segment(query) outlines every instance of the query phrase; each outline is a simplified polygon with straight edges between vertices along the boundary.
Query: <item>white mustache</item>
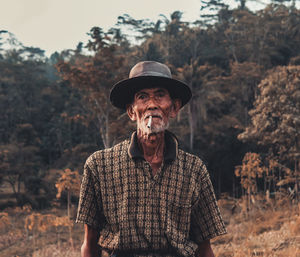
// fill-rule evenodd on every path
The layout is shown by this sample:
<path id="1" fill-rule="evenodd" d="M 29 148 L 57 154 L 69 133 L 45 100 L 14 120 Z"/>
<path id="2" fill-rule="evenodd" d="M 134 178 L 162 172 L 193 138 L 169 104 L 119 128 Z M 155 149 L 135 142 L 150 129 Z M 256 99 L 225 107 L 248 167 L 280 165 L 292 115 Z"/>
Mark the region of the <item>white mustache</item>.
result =
<path id="1" fill-rule="evenodd" d="M 163 114 L 159 112 L 147 112 L 142 119 L 144 121 L 139 125 L 141 125 L 140 128 L 147 133 L 157 133 L 163 131 L 168 128 L 169 124 L 168 120 L 166 121 L 164 121 Z M 155 123 L 154 125 L 153 118 L 157 118 L 161 120 L 156 122 Z"/>
<path id="2" fill-rule="evenodd" d="M 151 117 L 154 118 L 158 118 L 162 119 L 162 115 L 159 113 L 149 113 L 151 114 L 146 114 L 144 120 L 146 120 L 146 119 Z"/>

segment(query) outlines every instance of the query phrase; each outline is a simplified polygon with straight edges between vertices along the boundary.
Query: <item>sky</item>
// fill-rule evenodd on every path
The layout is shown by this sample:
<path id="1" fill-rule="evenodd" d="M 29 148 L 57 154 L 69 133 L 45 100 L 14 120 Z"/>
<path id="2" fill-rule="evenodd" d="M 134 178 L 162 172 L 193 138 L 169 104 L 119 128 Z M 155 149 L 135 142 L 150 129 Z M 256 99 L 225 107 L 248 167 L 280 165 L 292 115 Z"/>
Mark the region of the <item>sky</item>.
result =
<path id="1" fill-rule="evenodd" d="M 117 17 L 124 14 L 128 14 L 135 19 L 148 19 L 156 21 L 161 13 L 169 18 L 171 13 L 178 10 L 183 12 L 182 21 L 194 21 L 198 19 L 200 14 L 201 0 L 106 0 L 0 0 L 0 30 L 7 30 L 15 35 L 25 46 L 31 47 L 38 47 L 46 51 L 48 56 L 56 51 L 60 52 L 65 49 L 75 49 L 79 42 L 87 42 L 88 36 L 86 35 L 92 27 L 97 26 L 102 28 L 106 31 L 117 23 Z M 227 0 L 233 3 L 235 0 Z"/>

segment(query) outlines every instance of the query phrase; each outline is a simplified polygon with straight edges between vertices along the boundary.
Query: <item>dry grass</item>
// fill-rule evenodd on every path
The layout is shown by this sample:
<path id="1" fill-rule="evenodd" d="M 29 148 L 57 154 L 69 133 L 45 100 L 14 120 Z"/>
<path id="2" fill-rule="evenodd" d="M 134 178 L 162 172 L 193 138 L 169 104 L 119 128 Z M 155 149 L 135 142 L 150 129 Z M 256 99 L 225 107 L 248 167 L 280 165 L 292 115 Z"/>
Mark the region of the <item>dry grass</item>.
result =
<path id="1" fill-rule="evenodd" d="M 241 199 L 223 199 L 219 201 L 220 208 L 227 226 L 228 234 L 212 240 L 213 247 L 216 257 L 250 257 L 254 256 L 289 257 L 300 257 L 300 225 L 299 206 L 290 205 L 287 199 L 267 204 L 264 200 L 257 200 L 251 207 L 250 211 L 246 211 L 245 202 Z M 80 248 L 83 236 L 83 230 L 82 225 L 74 225 L 70 231 L 67 226 L 54 226 L 50 225 L 45 228 L 45 224 L 42 223 L 43 227 L 39 231 L 38 226 L 33 226 L 31 230 L 25 227 L 25 220 L 34 214 L 29 208 L 25 209 L 15 208 L 17 209 L 7 209 L 0 214 L 0 256 L 11 257 L 15 256 L 32 257 L 80 257 Z M 52 209 L 51 211 L 35 214 L 37 217 L 50 217 L 54 216 L 61 217 L 65 215 L 66 210 Z"/>
<path id="2" fill-rule="evenodd" d="M 80 257 L 80 251 L 77 249 L 72 248 L 69 244 L 68 244 L 65 243 L 60 245 L 54 244 L 47 245 L 41 249 L 39 249 L 33 252 L 32 257 L 62 257 L 60 256 L 67 257 Z"/>
<path id="3" fill-rule="evenodd" d="M 11 257 L 17 256 L 21 257 L 38 256 L 42 257 L 59 256 L 70 257 L 68 256 L 80 257 L 80 242 L 82 238 L 82 226 L 76 225 L 72 222 L 70 227 L 68 221 L 63 224 L 57 223 L 65 220 L 65 210 L 53 209 L 50 211 L 39 213 L 34 213 L 28 208 L 16 208 L 14 209 L 6 209 L 3 213 L 4 213 L 0 229 L 0 256 Z"/>
<path id="4" fill-rule="evenodd" d="M 221 211 L 227 224 L 228 234 L 213 240 L 213 247 L 216 257 L 245 257 L 249 256 L 292 257 L 300 257 L 300 227 L 299 206 L 291 206 L 288 199 L 275 203 L 270 207 L 263 201 L 256 202 L 249 211 L 245 212 L 245 208 L 240 205 L 246 204 L 241 200 L 234 202 L 240 207 L 238 213 L 230 214 L 226 200 L 223 199 L 220 204 Z"/>

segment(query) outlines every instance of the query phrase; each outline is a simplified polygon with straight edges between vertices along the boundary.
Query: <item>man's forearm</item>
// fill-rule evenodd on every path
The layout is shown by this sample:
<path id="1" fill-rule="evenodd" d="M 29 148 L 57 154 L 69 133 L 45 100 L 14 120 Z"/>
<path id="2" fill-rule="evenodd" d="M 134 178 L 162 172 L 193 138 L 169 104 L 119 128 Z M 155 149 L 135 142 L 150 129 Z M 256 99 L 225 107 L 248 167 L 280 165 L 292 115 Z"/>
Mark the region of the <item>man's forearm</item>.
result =
<path id="1" fill-rule="evenodd" d="M 81 248 L 81 257 L 101 257 L 101 250 L 99 246 L 98 245 L 90 246 L 89 246 L 84 243 Z"/>
<path id="2" fill-rule="evenodd" d="M 84 241 L 81 248 L 81 257 L 100 257 L 101 255 L 101 249 L 99 245 L 98 246 L 99 233 L 98 231 L 89 226 L 90 225 L 85 224 L 84 227 L 85 230 Z"/>
<path id="3" fill-rule="evenodd" d="M 199 243 L 198 249 L 196 253 L 196 257 L 215 257 L 210 244 L 210 240 L 207 240 L 203 241 L 200 245 Z"/>

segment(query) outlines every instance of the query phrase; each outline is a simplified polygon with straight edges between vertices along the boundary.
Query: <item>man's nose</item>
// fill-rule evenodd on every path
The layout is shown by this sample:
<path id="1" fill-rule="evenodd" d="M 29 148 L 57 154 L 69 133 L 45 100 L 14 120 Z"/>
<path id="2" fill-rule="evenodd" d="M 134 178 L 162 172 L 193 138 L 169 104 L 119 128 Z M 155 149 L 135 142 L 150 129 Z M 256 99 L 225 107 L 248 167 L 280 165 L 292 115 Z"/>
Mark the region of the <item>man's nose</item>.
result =
<path id="1" fill-rule="evenodd" d="M 149 96 L 148 103 L 148 109 L 150 109 L 157 108 L 158 102 L 155 96 L 153 95 L 154 96 Z"/>

